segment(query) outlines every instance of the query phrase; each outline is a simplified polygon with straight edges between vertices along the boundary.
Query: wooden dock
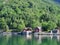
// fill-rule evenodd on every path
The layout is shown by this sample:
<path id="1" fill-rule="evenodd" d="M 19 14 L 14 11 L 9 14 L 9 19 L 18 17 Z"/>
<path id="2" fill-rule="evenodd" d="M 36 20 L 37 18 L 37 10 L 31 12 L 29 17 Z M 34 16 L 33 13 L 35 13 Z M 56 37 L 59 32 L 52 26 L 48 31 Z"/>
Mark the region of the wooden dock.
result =
<path id="1" fill-rule="evenodd" d="M 48 33 L 42 32 L 44 33 L 33 33 L 36 35 L 60 35 L 60 33 Z"/>

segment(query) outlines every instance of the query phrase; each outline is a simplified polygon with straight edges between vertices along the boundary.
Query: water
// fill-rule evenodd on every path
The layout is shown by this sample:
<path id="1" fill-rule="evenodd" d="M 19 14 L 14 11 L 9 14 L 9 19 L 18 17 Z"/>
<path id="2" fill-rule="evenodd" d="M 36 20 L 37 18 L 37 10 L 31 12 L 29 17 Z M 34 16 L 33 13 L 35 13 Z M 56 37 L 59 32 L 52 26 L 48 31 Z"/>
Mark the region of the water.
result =
<path id="1" fill-rule="evenodd" d="M 54 0 L 55 2 L 60 3 L 60 0 Z"/>
<path id="2" fill-rule="evenodd" d="M 4 36 L 0 36 L 0 45 L 60 45 L 60 36 L 53 36 L 49 35 L 51 36 L 43 35 L 38 35 L 40 36 L 36 35 L 32 36 L 33 35 L 27 35 L 23 36 L 19 35 L 6 35 Z"/>

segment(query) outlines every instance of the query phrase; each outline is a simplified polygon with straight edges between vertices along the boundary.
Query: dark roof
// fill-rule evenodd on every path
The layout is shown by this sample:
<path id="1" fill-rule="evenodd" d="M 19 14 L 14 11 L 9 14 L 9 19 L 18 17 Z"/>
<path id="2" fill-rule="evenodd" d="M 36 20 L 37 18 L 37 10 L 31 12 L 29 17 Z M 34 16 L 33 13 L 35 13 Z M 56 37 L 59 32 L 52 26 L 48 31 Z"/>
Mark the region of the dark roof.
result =
<path id="1" fill-rule="evenodd" d="M 36 27 L 35 30 L 37 29 L 38 30 L 42 29 L 40 28 L 42 27 Z"/>
<path id="2" fill-rule="evenodd" d="M 33 30 L 31 29 L 33 28 L 27 27 L 23 29 L 27 31 L 28 30 Z"/>

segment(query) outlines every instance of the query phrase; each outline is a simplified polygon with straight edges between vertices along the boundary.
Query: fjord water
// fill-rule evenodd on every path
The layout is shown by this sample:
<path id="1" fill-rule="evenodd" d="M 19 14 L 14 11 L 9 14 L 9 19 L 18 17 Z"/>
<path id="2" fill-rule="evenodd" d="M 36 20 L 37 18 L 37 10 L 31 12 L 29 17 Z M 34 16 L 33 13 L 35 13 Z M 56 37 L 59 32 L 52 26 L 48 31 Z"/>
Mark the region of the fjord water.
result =
<path id="1" fill-rule="evenodd" d="M 54 0 L 55 2 L 60 3 L 60 0 Z"/>
<path id="2" fill-rule="evenodd" d="M 36 35 L 35 36 L 29 35 L 22 36 L 20 35 L 7 35 L 3 36 L 0 36 L 0 45 L 60 45 L 60 38 L 59 40 L 60 36 L 53 36 L 55 37 L 51 36 L 46 36 L 38 35 L 40 36 Z"/>

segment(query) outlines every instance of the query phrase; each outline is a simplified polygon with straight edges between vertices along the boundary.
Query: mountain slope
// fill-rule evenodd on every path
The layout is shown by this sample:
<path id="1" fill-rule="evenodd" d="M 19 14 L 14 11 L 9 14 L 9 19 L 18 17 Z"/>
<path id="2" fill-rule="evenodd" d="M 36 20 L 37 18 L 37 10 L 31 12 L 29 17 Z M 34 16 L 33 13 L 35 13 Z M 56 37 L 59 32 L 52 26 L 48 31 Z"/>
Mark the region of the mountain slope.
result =
<path id="1" fill-rule="evenodd" d="M 30 27 L 34 28 L 38 26 L 42 26 L 44 29 L 45 30 L 49 30 L 60 26 L 60 6 L 59 6 L 56 4 L 55 3 L 53 0 L 0 0 L 1 4 L 0 2 L 0 27 L 1 29 L 5 29 L 7 26 L 11 29 L 18 29 L 18 31 L 20 31 L 25 27 Z M 52 24 L 49 24 L 50 23 Z M 52 27 L 52 25 L 53 25 L 53 26 Z"/>

